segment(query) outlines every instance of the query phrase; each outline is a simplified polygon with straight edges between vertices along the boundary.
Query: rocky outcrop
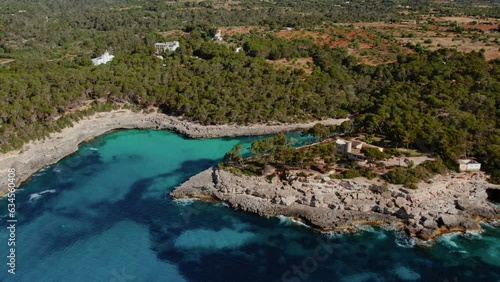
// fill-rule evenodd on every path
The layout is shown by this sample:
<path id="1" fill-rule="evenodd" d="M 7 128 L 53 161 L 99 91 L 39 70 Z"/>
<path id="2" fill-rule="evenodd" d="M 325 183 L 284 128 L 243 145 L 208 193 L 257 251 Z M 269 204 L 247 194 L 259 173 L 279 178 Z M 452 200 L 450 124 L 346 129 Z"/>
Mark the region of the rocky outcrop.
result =
<path id="1" fill-rule="evenodd" d="M 271 183 L 263 177 L 237 176 L 229 172 L 213 167 L 194 176 L 171 193 L 174 198 L 208 198 L 229 203 L 234 208 L 267 216 L 275 216 L 282 215 L 298 218 L 316 228 L 326 230 L 352 229 L 357 223 L 376 224 L 384 227 L 401 228 L 412 236 L 427 240 L 448 232 L 480 229 L 479 220 L 500 219 L 500 206 L 488 201 L 487 189 L 500 189 L 499 187 L 486 182 L 483 174 L 467 177 L 455 178 L 451 175 L 436 177 L 431 184 L 421 184 L 417 190 L 409 190 L 397 185 L 384 186 L 381 182 L 360 178 L 349 180 L 334 180 L 320 175 L 313 179 L 296 177 L 289 181 Z"/>

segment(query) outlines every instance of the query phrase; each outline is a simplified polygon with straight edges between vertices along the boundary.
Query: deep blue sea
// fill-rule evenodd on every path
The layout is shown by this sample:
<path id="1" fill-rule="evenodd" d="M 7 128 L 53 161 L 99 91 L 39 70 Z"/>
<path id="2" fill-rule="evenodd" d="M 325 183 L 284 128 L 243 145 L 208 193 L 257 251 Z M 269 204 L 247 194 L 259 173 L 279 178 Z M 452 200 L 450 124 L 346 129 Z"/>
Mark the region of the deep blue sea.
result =
<path id="1" fill-rule="evenodd" d="M 228 281 L 232 282 L 301 281 L 500 281 L 500 227 L 489 224 L 484 225 L 484 232 L 479 234 L 453 235 L 442 237 L 433 246 L 419 247 L 400 233 L 367 227 L 355 234 L 332 233 L 322 234 L 285 218 L 264 218 L 232 209 L 224 205 L 194 201 L 176 201 L 169 198 L 168 192 L 191 176 L 219 162 L 225 153 L 238 143 L 250 144 L 253 138 L 193 140 L 167 131 L 129 130 L 109 134 L 82 145 L 78 152 L 37 173 L 16 192 L 17 215 L 16 236 L 16 275 L 7 273 L 8 252 L 7 241 L 9 234 L 6 228 L 7 202 L 5 198 L 0 201 L 0 214 L 2 218 L 2 230 L 0 234 L 0 281 L 104 281 L 108 282 L 147 281 Z"/>

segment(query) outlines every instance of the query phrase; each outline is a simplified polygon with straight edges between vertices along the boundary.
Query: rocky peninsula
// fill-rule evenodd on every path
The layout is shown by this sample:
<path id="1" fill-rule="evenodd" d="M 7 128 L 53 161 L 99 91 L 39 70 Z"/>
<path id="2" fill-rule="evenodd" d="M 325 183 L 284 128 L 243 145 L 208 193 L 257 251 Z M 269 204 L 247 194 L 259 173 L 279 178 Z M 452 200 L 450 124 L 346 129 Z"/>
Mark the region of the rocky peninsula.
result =
<path id="1" fill-rule="evenodd" d="M 340 124 L 347 119 L 328 119 L 320 121 L 304 123 L 286 124 L 277 123 L 271 124 L 255 124 L 246 126 L 236 125 L 203 125 L 160 113 L 156 112 L 148 113 L 125 110 L 114 110 L 114 111 L 98 113 L 75 122 L 73 126 L 64 129 L 60 132 L 51 134 L 43 140 L 32 141 L 24 145 L 22 149 L 0 154 L 0 175 L 5 175 L 0 180 L 0 195 L 4 195 L 7 191 L 7 172 L 10 167 L 16 169 L 16 183 L 17 187 L 34 173 L 48 165 L 55 163 L 66 156 L 78 150 L 78 145 L 95 137 L 114 130 L 123 129 L 161 129 L 170 130 L 194 138 L 208 138 L 275 134 L 275 133 L 299 130 L 311 127 L 318 122 L 327 125 Z"/>
<path id="2" fill-rule="evenodd" d="M 319 175 L 308 177 L 299 177 L 293 174 L 284 181 L 274 178 L 270 181 L 264 176 L 239 176 L 216 167 L 212 167 L 190 178 L 170 194 L 175 198 L 194 198 L 227 202 L 234 208 L 267 216 L 276 216 L 281 215 L 296 218 L 313 227 L 324 231 L 351 230 L 358 224 L 367 224 L 403 230 L 409 235 L 425 241 L 445 233 L 461 231 L 481 230 L 479 222 L 500 219 L 500 205 L 493 203 L 492 200 L 498 201 L 500 197 L 500 185 L 494 185 L 487 182 L 484 174 L 479 172 L 471 174 L 467 173 L 439 175 L 427 183 L 420 183 L 415 190 L 406 189 L 400 185 L 386 185 L 381 181 L 358 178 L 341 180 L 331 179 L 327 176 Z"/>

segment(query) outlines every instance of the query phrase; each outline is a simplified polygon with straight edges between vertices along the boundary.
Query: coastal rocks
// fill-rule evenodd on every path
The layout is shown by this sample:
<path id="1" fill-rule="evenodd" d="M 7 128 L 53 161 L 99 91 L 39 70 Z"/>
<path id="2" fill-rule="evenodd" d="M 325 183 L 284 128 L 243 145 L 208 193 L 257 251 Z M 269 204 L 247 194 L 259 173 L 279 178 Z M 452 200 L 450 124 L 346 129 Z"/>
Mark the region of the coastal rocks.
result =
<path id="1" fill-rule="evenodd" d="M 408 211 L 405 207 L 402 207 L 398 209 L 394 214 L 397 218 L 402 219 L 408 219 L 413 218 L 413 215 L 410 213 Z"/>
<path id="2" fill-rule="evenodd" d="M 349 205 L 351 204 L 353 199 L 352 200 L 352 196 L 348 195 L 350 196 L 346 196 L 342 201 L 342 203 L 346 204 L 344 205 Z"/>
<path id="3" fill-rule="evenodd" d="M 296 198 L 293 196 L 288 196 L 286 197 L 279 197 L 280 201 L 278 202 L 282 205 L 289 206 L 296 201 Z"/>
<path id="4" fill-rule="evenodd" d="M 483 180 L 477 182 L 466 179 L 459 182 L 450 178 L 434 179 L 432 185 L 422 189 L 402 191 L 398 185 L 384 185 L 382 190 L 374 189 L 375 182 L 362 178 L 347 180 L 331 179 L 327 181 L 321 175 L 307 178 L 307 184 L 304 177 L 284 182 L 269 183 L 265 177 L 237 176 L 217 168 L 211 168 L 193 177 L 172 192 L 172 196 L 178 198 L 187 197 L 212 198 L 229 203 L 232 207 L 266 216 L 282 215 L 297 218 L 309 225 L 324 230 L 350 229 L 358 223 L 388 226 L 397 226 L 413 236 L 426 240 L 447 232 L 479 229 L 478 220 L 500 218 L 500 207 L 487 201 L 486 187 L 492 187 Z"/>
<path id="5" fill-rule="evenodd" d="M 260 186 L 255 188 L 254 188 L 251 193 L 251 195 L 257 197 L 270 200 L 271 199 L 277 194 L 273 191 L 275 189 L 271 189 L 271 186 Z"/>
<path id="6" fill-rule="evenodd" d="M 442 231 L 436 228 L 437 229 L 432 229 L 424 228 L 415 233 L 415 236 L 420 239 L 423 240 L 429 240 L 434 238 L 442 233 Z"/>
<path id="7" fill-rule="evenodd" d="M 293 181 L 291 185 L 294 189 L 298 190 L 298 189 L 302 188 L 303 184 L 302 182 L 297 181 Z"/>
<path id="8" fill-rule="evenodd" d="M 318 195 L 313 195 L 310 202 L 310 206 L 315 207 L 326 207 L 329 206 L 325 204 L 323 200 L 322 196 Z"/>
<path id="9" fill-rule="evenodd" d="M 401 197 L 397 197 L 394 202 L 395 202 L 396 207 L 403 208 L 401 207 L 406 207 L 408 205 L 408 201 L 405 198 Z"/>
<path id="10" fill-rule="evenodd" d="M 457 217 L 456 216 L 444 214 L 440 218 L 440 223 L 445 226 L 449 229 L 459 226 L 459 222 Z"/>
<path id="11" fill-rule="evenodd" d="M 423 226 L 424 227 L 428 229 L 434 229 L 438 227 L 436 220 L 432 219 L 429 218 L 429 219 L 424 220 L 422 224 Z"/>
<path id="12" fill-rule="evenodd" d="M 461 210 L 461 211 L 465 210 L 465 207 L 463 202 L 459 200 L 455 200 L 455 205 L 456 209 Z"/>
<path id="13" fill-rule="evenodd" d="M 392 193 L 390 191 L 386 191 L 386 192 L 381 193 L 381 195 L 383 198 L 390 199 L 392 198 Z"/>

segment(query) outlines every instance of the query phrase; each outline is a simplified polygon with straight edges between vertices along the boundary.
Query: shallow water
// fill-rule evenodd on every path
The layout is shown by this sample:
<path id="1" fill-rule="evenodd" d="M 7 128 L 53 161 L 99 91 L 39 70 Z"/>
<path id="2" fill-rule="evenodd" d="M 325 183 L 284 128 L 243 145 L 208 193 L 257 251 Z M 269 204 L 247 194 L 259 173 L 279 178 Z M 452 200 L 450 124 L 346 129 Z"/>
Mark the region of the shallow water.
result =
<path id="1" fill-rule="evenodd" d="M 249 144 L 254 138 L 213 139 L 203 140 L 187 139 L 168 131 L 126 130 L 103 136 L 90 143 L 82 145 L 79 151 L 38 173 L 17 192 L 16 275 L 7 274 L 7 257 L 8 253 L 6 224 L 7 202 L 5 198 L 0 201 L 0 212 L 3 230 L 0 234 L 1 281 L 280 281 L 500 281 L 500 227 L 492 225 L 484 225 L 485 232 L 462 235 L 449 235 L 441 238 L 430 248 L 415 247 L 413 242 L 399 233 L 366 227 L 357 234 L 332 233 L 320 234 L 287 218 L 263 218 L 252 214 L 235 211 L 223 204 L 212 204 L 199 201 L 174 201 L 168 197 L 168 192 L 191 176 L 217 163 L 224 154 L 238 143 Z"/>

